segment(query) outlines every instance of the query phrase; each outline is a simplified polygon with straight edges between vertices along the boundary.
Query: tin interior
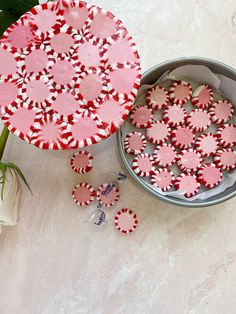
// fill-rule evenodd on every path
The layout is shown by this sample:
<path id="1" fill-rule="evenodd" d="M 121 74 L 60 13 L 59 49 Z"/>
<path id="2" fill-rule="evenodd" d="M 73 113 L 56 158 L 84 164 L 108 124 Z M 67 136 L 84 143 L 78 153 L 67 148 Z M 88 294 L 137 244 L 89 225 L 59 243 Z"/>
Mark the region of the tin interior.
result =
<path id="1" fill-rule="evenodd" d="M 176 199 L 175 197 L 167 196 L 160 195 L 155 189 L 148 185 L 137 176 L 133 171 L 127 160 L 123 147 L 122 140 L 122 126 L 117 134 L 117 141 L 119 154 L 124 166 L 127 170 L 136 183 L 146 191 L 152 195 L 166 202 L 170 203 L 174 205 L 188 207 L 202 207 L 214 205 L 218 204 L 231 198 L 236 195 L 236 183 L 232 186 L 221 193 L 213 197 L 209 198 L 205 200 L 196 200 L 192 201 Z M 205 58 L 195 57 L 188 57 L 186 58 L 180 58 L 167 61 L 153 67 L 144 73 L 142 77 L 141 84 L 152 84 L 165 72 L 169 70 L 173 70 L 178 67 L 186 65 L 202 65 L 206 66 L 215 73 L 221 74 L 233 80 L 236 80 L 236 70 L 229 66 L 216 60 L 209 59 Z"/>

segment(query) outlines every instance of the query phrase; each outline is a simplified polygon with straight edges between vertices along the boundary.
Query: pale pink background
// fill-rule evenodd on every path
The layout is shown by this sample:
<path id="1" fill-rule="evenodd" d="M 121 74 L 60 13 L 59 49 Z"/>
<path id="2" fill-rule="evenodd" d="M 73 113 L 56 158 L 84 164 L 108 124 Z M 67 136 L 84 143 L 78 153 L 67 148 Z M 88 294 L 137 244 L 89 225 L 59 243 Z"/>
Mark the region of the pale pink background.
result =
<path id="1" fill-rule="evenodd" d="M 7 314 L 158 314 L 236 314 L 235 288 L 236 284 L 236 218 L 235 199 L 211 208 L 199 209 L 178 208 L 154 199 L 140 190 L 129 180 L 121 188 L 121 200 L 116 208 L 128 207 L 137 212 L 140 224 L 135 233 L 129 236 L 121 236 L 114 228 L 112 221 L 114 209 L 109 211 L 109 220 L 106 226 L 99 228 L 84 221 L 89 217 L 88 210 L 78 208 L 73 202 L 70 196 L 73 185 L 85 179 L 97 186 L 111 177 L 110 172 L 120 169 L 116 146 L 115 136 L 91 148 L 95 158 L 95 168 L 88 176 L 80 177 L 70 171 L 69 162 L 70 152 L 54 152 L 42 151 L 19 140 L 11 135 L 5 159 L 17 163 L 27 176 L 34 193 L 33 197 L 24 189 L 22 198 L 18 226 L 4 229 L 0 239 L 0 314 Z M 236 5 L 235 1 L 207 0 L 190 1 L 182 0 L 147 0 L 122 0 L 116 1 L 98 0 L 94 3 L 114 12 L 125 24 L 137 43 L 138 49 L 142 57 L 142 66 L 143 70 L 165 60 L 181 56 L 204 56 L 220 60 L 236 67 Z"/>

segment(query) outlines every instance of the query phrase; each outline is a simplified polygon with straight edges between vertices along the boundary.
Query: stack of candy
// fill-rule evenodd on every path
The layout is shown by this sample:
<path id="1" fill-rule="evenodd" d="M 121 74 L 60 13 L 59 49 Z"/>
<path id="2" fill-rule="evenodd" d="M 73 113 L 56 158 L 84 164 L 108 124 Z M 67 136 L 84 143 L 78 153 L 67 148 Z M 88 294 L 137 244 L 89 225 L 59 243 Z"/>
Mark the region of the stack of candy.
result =
<path id="1" fill-rule="evenodd" d="M 75 186 L 72 192 L 72 197 L 74 201 L 78 206 L 82 207 L 90 205 L 96 201 L 97 201 L 97 209 L 99 213 L 98 221 L 95 222 L 96 225 L 101 225 L 105 222 L 106 218 L 106 214 L 103 208 L 109 208 L 114 206 L 118 201 L 120 197 L 119 181 L 120 181 L 126 178 L 126 176 L 120 173 L 118 173 L 117 179 L 112 182 L 107 182 L 102 184 L 96 189 L 90 184 L 86 182 L 80 183 Z M 137 215 L 130 209 L 124 208 L 117 211 L 114 220 L 115 227 L 122 233 L 127 234 L 133 232 L 136 228 L 138 224 Z M 87 173 L 92 170 L 93 166 L 93 156 L 89 152 L 85 151 L 79 151 L 71 157 L 71 167 L 74 172 L 78 174 L 83 174 Z"/>
<path id="2" fill-rule="evenodd" d="M 236 144 L 236 126 L 232 121 L 234 113 L 234 106 L 230 101 L 223 99 L 217 99 L 217 95 L 213 93 L 211 87 L 205 84 L 197 87 L 193 93 L 191 83 L 180 80 L 174 81 L 168 89 L 157 85 L 147 90 L 146 103 L 135 106 L 131 112 L 130 117 L 131 124 L 135 127 L 134 131 L 126 135 L 124 142 L 124 148 L 127 154 L 135 155 L 133 162 L 133 170 L 139 177 L 150 177 L 151 184 L 165 192 L 174 189 L 183 193 L 186 198 L 192 197 L 199 192 L 200 186 L 210 190 L 221 183 L 224 171 L 230 171 L 236 167 L 236 154 L 233 148 Z M 147 146 L 154 145 L 153 152 L 147 151 Z"/>

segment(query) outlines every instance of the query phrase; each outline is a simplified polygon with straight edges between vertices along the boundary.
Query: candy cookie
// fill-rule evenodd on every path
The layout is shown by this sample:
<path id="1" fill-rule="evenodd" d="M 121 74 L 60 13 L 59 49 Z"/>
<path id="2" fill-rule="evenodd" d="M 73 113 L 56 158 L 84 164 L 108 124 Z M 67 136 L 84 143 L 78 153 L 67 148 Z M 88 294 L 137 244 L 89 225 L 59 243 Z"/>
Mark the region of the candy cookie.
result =
<path id="1" fill-rule="evenodd" d="M 193 149 L 189 148 L 191 149 L 183 150 L 178 154 L 177 159 L 177 164 L 181 170 L 187 172 L 191 172 L 195 171 L 200 167 L 202 163 L 202 159 L 201 154 L 197 151 Z"/>
<path id="2" fill-rule="evenodd" d="M 216 167 L 216 165 L 212 163 L 208 163 L 203 165 L 199 168 L 199 169 L 197 174 L 199 182 L 203 184 L 205 187 L 209 188 L 213 188 L 220 184 L 220 183 L 222 179 L 222 173 L 220 169 Z"/>
<path id="3" fill-rule="evenodd" d="M 231 170 L 235 168 L 236 166 L 236 153 L 233 148 L 223 148 L 225 149 L 218 150 L 215 155 L 213 159 L 216 166 L 221 169 L 224 170 Z"/>
<path id="4" fill-rule="evenodd" d="M 160 168 L 160 169 L 154 171 L 151 175 L 151 184 L 158 188 L 159 188 L 163 191 L 167 191 L 171 189 L 173 186 L 174 180 L 175 178 L 173 172 L 169 169 Z"/>
<path id="5" fill-rule="evenodd" d="M 226 148 L 229 147 L 235 146 L 236 144 L 236 126 L 233 124 L 226 124 L 218 128 L 215 134 L 217 136 L 220 145 Z"/>
<path id="6" fill-rule="evenodd" d="M 101 205 L 106 207 L 110 207 L 115 205 L 119 199 L 120 195 L 119 189 L 118 187 L 115 183 L 111 182 L 112 183 L 105 183 L 99 186 L 97 190 L 96 195 L 98 201 Z"/>
<path id="7" fill-rule="evenodd" d="M 175 189 L 181 192 L 181 191 L 184 192 L 184 196 L 187 198 L 193 197 L 193 196 L 197 194 L 200 188 L 200 184 L 197 180 L 196 176 L 194 174 L 190 173 L 181 173 L 176 179 L 174 185 Z"/>
<path id="8" fill-rule="evenodd" d="M 173 130 L 172 132 L 171 139 L 174 146 L 181 149 L 186 149 L 190 147 L 194 144 L 195 136 L 193 130 L 186 126 L 180 126 Z"/>
<path id="9" fill-rule="evenodd" d="M 145 150 L 147 143 L 146 137 L 140 132 L 130 132 L 132 133 L 127 134 L 125 139 L 124 142 L 124 147 L 126 152 L 132 155 L 136 155 L 141 153 Z"/>
<path id="10" fill-rule="evenodd" d="M 175 104 L 171 105 L 173 106 L 168 106 L 163 112 L 163 121 L 169 125 L 171 127 L 176 127 L 176 126 L 184 124 L 187 114 L 185 109 L 179 105 Z"/>
<path id="11" fill-rule="evenodd" d="M 133 161 L 133 166 L 132 168 L 137 175 L 143 177 L 148 177 L 155 169 L 155 164 L 153 159 L 151 155 L 146 153 L 142 153 L 142 154 L 136 156 Z"/>
<path id="12" fill-rule="evenodd" d="M 180 80 L 173 83 L 169 90 L 169 95 L 171 102 L 176 104 L 183 105 L 188 102 L 191 98 L 192 94 L 192 88 L 190 84 L 190 83 L 183 81 Z"/>
<path id="13" fill-rule="evenodd" d="M 115 227 L 122 233 L 128 234 L 129 233 L 133 232 L 137 227 L 138 223 L 137 216 L 132 210 L 125 208 L 123 208 L 117 212 L 114 218 Z"/>
<path id="14" fill-rule="evenodd" d="M 79 206 L 87 206 L 91 204 L 95 199 L 95 190 L 90 184 L 86 183 L 80 183 L 76 186 L 75 186 L 72 192 L 72 197 L 75 203 Z"/>
<path id="15" fill-rule="evenodd" d="M 187 125 L 196 132 L 202 132 L 206 130 L 210 126 L 211 122 L 210 117 L 207 111 L 200 109 L 196 109 L 192 111 L 191 112 L 187 117 L 186 120 L 186 125 Z"/>
<path id="16" fill-rule="evenodd" d="M 220 100 L 212 104 L 209 110 L 210 116 L 212 122 L 218 125 L 228 122 L 233 117 L 234 109 L 233 105 L 228 101 L 224 100 Z"/>
<path id="17" fill-rule="evenodd" d="M 169 126 L 162 121 L 154 121 L 146 130 L 146 135 L 149 141 L 154 144 L 161 144 L 168 140 L 170 134 L 170 130 Z"/>
<path id="18" fill-rule="evenodd" d="M 153 111 L 150 107 L 143 105 L 138 105 L 132 110 L 130 116 L 130 120 L 133 125 L 138 128 L 145 128 L 149 126 L 153 120 Z"/>
<path id="19" fill-rule="evenodd" d="M 169 96 L 167 90 L 162 87 L 158 86 L 155 86 L 147 91 L 146 98 L 147 105 L 151 107 L 154 110 L 160 110 L 167 106 L 167 105 L 169 101 Z"/>
<path id="20" fill-rule="evenodd" d="M 164 167 L 168 167 L 174 164 L 176 159 L 176 151 L 174 147 L 170 144 L 165 143 L 161 145 L 156 147 L 153 153 L 153 158 L 155 163 L 160 166 Z"/>
<path id="21" fill-rule="evenodd" d="M 193 93 L 193 96 L 191 101 L 193 106 L 200 109 L 206 109 L 212 104 L 213 100 L 213 92 L 211 88 L 207 85 L 205 84 L 196 88 Z"/>
<path id="22" fill-rule="evenodd" d="M 79 174 L 83 174 L 88 172 L 92 169 L 93 165 L 93 156 L 87 151 L 79 151 L 73 155 L 71 159 L 71 167 L 73 171 Z"/>

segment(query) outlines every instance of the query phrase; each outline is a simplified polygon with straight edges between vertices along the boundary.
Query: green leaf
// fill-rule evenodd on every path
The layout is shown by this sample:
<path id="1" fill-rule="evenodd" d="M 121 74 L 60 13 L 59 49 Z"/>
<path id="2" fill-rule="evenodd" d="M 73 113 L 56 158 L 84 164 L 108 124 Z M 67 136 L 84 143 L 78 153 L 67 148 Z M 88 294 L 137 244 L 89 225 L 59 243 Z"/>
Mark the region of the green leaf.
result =
<path id="1" fill-rule="evenodd" d="M 4 32 L 11 24 L 15 22 L 15 17 L 10 15 L 6 12 L 2 11 L 0 11 L 0 38 Z"/>
<path id="2" fill-rule="evenodd" d="M 2 183 L 1 194 L 1 198 L 3 201 L 4 187 L 5 189 L 6 177 L 6 172 L 7 168 L 6 164 L 2 163 L 1 162 L 2 177 Z"/>
<path id="3" fill-rule="evenodd" d="M 3 33 L 9 26 L 20 18 L 24 13 L 28 11 L 33 7 L 38 4 L 38 0 L 0 0 L 0 37 L 1 37 Z"/>
<path id="4" fill-rule="evenodd" d="M 32 194 L 33 194 L 31 189 L 24 175 L 18 166 L 13 163 L 9 163 L 5 165 L 8 165 L 6 166 L 16 171 L 19 176 L 20 176 L 22 180 L 28 188 L 31 193 Z"/>
<path id="5" fill-rule="evenodd" d="M 28 11 L 34 6 L 38 4 L 38 1 L 36 0 L 1 0 L 0 3 L 0 10 L 7 12 L 7 13 L 15 18 L 15 21 L 23 14 Z"/>

